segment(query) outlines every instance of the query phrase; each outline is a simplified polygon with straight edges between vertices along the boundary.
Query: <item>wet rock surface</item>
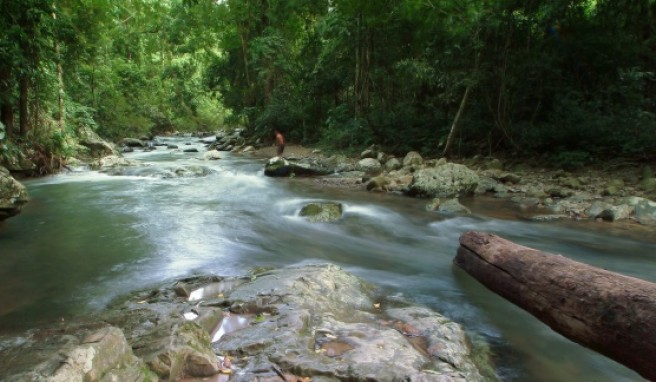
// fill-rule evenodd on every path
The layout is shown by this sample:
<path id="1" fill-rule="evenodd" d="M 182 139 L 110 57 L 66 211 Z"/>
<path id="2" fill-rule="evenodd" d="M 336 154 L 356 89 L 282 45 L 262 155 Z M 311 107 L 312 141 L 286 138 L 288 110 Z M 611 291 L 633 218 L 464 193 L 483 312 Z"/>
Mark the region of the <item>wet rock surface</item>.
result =
<path id="1" fill-rule="evenodd" d="M 531 167 L 526 162 L 504 163 L 501 159 L 474 157 L 453 164 L 444 158 L 436 159 L 425 159 L 415 152 L 409 152 L 402 160 L 378 151 L 376 157 L 369 148 L 360 155 L 370 161 L 380 161 L 382 173 L 375 177 L 363 171 L 353 171 L 360 168 L 358 160 L 337 155 L 326 158 L 301 147 L 290 147 L 307 161 L 330 163 L 334 171 L 326 176 L 318 176 L 314 181 L 327 186 L 344 187 L 356 190 L 394 193 L 400 195 L 429 198 L 439 197 L 444 198 L 472 194 L 476 197 L 489 196 L 499 199 L 505 199 L 514 204 L 522 217 L 533 221 L 546 222 L 561 220 L 595 220 L 601 222 L 611 222 L 638 223 L 648 230 L 656 226 L 656 180 L 650 166 L 628 163 L 610 164 L 601 168 L 586 168 L 571 172 L 560 169 L 547 169 L 543 167 Z M 268 153 L 264 148 L 257 152 L 263 156 Z"/>
<path id="2" fill-rule="evenodd" d="M 331 174 L 335 171 L 334 165 L 331 161 L 314 158 L 301 158 L 289 157 L 285 158 L 278 156 L 269 159 L 265 165 L 264 174 L 271 177 L 304 176 L 319 176 Z"/>
<path id="3" fill-rule="evenodd" d="M 300 210 L 299 215 L 305 218 L 311 222 L 333 222 L 342 217 L 343 207 L 341 203 L 336 203 L 332 202 L 330 203 L 310 203 L 306 205 Z"/>
<path id="4" fill-rule="evenodd" d="M 144 362 L 135 356 L 122 331 L 118 328 L 102 323 L 70 325 L 55 328 L 31 330 L 23 337 L 0 339 L 0 362 L 3 366 L 0 372 L 0 380 L 9 382 L 36 381 L 61 382 L 88 381 L 158 381 L 157 376 L 145 367 Z"/>
<path id="5" fill-rule="evenodd" d="M 28 196 L 25 186 L 12 177 L 9 171 L 0 165 L 0 221 L 16 215 L 21 211 L 23 205 L 28 202 Z"/>
<path id="6" fill-rule="evenodd" d="M 496 379 L 486 352 L 480 349 L 474 351 L 462 327 L 433 311 L 398 300 L 376 297 L 374 287 L 333 265 L 310 265 L 265 271 L 243 278 L 201 277 L 188 278 L 159 290 L 144 291 L 115 302 L 104 312 L 94 317 L 52 328 L 33 330 L 21 336 L 0 338 L 0 363 L 11 366 L 0 370 L 0 380 L 69 381 L 200 381 L 205 379 L 239 381 L 268 380 L 274 381 L 310 379 L 314 381 L 364 380 L 479 381 Z"/>

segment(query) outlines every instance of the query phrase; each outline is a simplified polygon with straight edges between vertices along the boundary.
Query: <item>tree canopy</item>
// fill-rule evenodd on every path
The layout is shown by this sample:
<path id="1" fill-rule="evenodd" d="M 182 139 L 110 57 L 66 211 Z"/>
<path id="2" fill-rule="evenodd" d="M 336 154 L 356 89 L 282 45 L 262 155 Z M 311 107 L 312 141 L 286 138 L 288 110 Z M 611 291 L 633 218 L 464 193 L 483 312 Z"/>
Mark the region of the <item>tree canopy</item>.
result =
<path id="1" fill-rule="evenodd" d="M 375 143 L 396 154 L 415 149 L 428 155 L 551 155 L 564 162 L 583 162 L 592 156 L 652 157 L 656 144 L 656 1 L 652 0 L 402 0 L 132 0 L 117 2 L 106 0 L 25 0 L 0 2 L 0 140 L 20 142 L 42 141 L 53 150 L 65 150 L 66 137 L 74 137 L 82 125 L 110 138 L 156 134 L 166 131 L 210 131 L 226 126 L 244 125 L 252 136 L 270 137 L 274 127 L 286 133 L 288 140 L 352 151 Z"/>

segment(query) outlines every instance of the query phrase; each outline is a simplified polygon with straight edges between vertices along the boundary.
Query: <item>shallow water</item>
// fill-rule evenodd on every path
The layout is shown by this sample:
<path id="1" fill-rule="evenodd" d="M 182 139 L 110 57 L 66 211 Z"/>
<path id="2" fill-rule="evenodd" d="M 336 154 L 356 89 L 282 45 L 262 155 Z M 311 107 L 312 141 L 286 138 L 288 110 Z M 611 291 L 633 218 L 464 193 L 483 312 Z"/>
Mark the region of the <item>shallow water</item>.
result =
<path id="1" fill-rule="evenodd" d="M 100 309 L 116 296 L 195 274 L 244 275 L 254 267 L 326 262 L 334 263 L 382 287 L 388 294 L 400 295 L 435 309 L 464 325 L 474 337 L 491 343 L 501 377 L 508 381 L 641 381 L 637 374 L 558 335 L 525 312 L 485 289 L 462 271 L 452 266 L 460 234 L 472 230 L 492 232 L 524 245 L 564 255 L 583 262 L 656 282 L 656 238 L 630 236 L 608 224 L 534 223 L 518 220 L 519 216 L 502 201 L 464 200 L 477 214 L 465 217 L 446 216 L 424 210 L 425 200 L 328 188 L 306 179 L 277 179 L 264 177 L 262 160 L 225 153 L 221 161 L 202 161 L 202 146 L 190 138 L 186 139 L 201 149 L 200 153 L 171 152 L 162 147 L 151 153 L 134 153 L 129 157 L 147 163 L 149 170 L 134 168 L 121 177 L 83 171 L 26 181 L 31 199 L 22 214 L 5 222 L 0 231 L 0 331 L 19 330 Z M 312 201 L 338 201 L 344 203 L 344 218 L 333 224 L 309 224 L 296 215 L 304 204 Z M 209 166 L 213 172 L 201 178 L 157 178 L 158 169 L 191 165 Z"/>

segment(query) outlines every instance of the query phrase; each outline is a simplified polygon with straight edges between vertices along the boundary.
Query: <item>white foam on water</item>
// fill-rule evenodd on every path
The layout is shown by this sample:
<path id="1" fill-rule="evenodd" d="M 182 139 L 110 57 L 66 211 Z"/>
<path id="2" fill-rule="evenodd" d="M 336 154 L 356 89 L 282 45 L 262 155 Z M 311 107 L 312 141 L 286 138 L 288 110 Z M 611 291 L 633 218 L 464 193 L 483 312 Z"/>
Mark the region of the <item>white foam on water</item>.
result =
<path id="1" fill-rule="evenodd" d="M 388 222 L 393 221 L 405 221 L 406 219 L 401 215 L 388 209 L 381 207 L 373 205 L 356 205 L 344 204 L 344 209 L 343 211 L 344 215 L 357 215 L 378 220 L 382 219 Z"/>
<path id="2" fill-rule="evenodd" d="M 75 172 L 63 173 L 36 179 L 25 182 L 31 186 L 36 186 L 54 184 L 89 182 L 110 181 L 122 181 L 128 179 L 133 179 L 137 180 L 150 179 L 146 177 L 129 175 L 130 176 L 120 176 L 110 175 L 96 171 L 84 171 L 82 172 Z"/>
<path id="3" fill-rule="evenodd" d="M 268 186 L 267 179 L 257 175 L 253 174 L 236 173 L 235 171 L 218 170 L 218 175 L 226 181 L 229 182 L 231 187 L 242 187 L 240 186 L 263 188 Z"/>

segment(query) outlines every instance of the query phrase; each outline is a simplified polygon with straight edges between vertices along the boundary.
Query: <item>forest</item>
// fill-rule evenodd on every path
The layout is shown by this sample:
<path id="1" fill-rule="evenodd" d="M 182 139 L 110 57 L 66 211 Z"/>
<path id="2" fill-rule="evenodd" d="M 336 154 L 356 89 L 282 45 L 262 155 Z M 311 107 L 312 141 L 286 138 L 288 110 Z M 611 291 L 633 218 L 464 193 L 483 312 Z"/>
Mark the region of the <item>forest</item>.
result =
<path id="1" fill-rule="evenodd" d="M 282 130 L 290 141 L 349 153 L 375 143 L 391 153 L 402 154 L 412 149 L 426 155 L 542 157 L 556 164 L 583 165 L 597 158 L 624 157 L 639 160 L 653 160 L 656 136 L 656 0 L 166 0 L 4 0 L 0 1 L 0 157 L 22 149 L 53 159 L 77 156 L 75 141 L 83 129 L 92 129 L 105 138 L 139 137 L 175 131 L 191 132 L 243 126 L 253 138 L 271 139 L 273 128 Z"/>

